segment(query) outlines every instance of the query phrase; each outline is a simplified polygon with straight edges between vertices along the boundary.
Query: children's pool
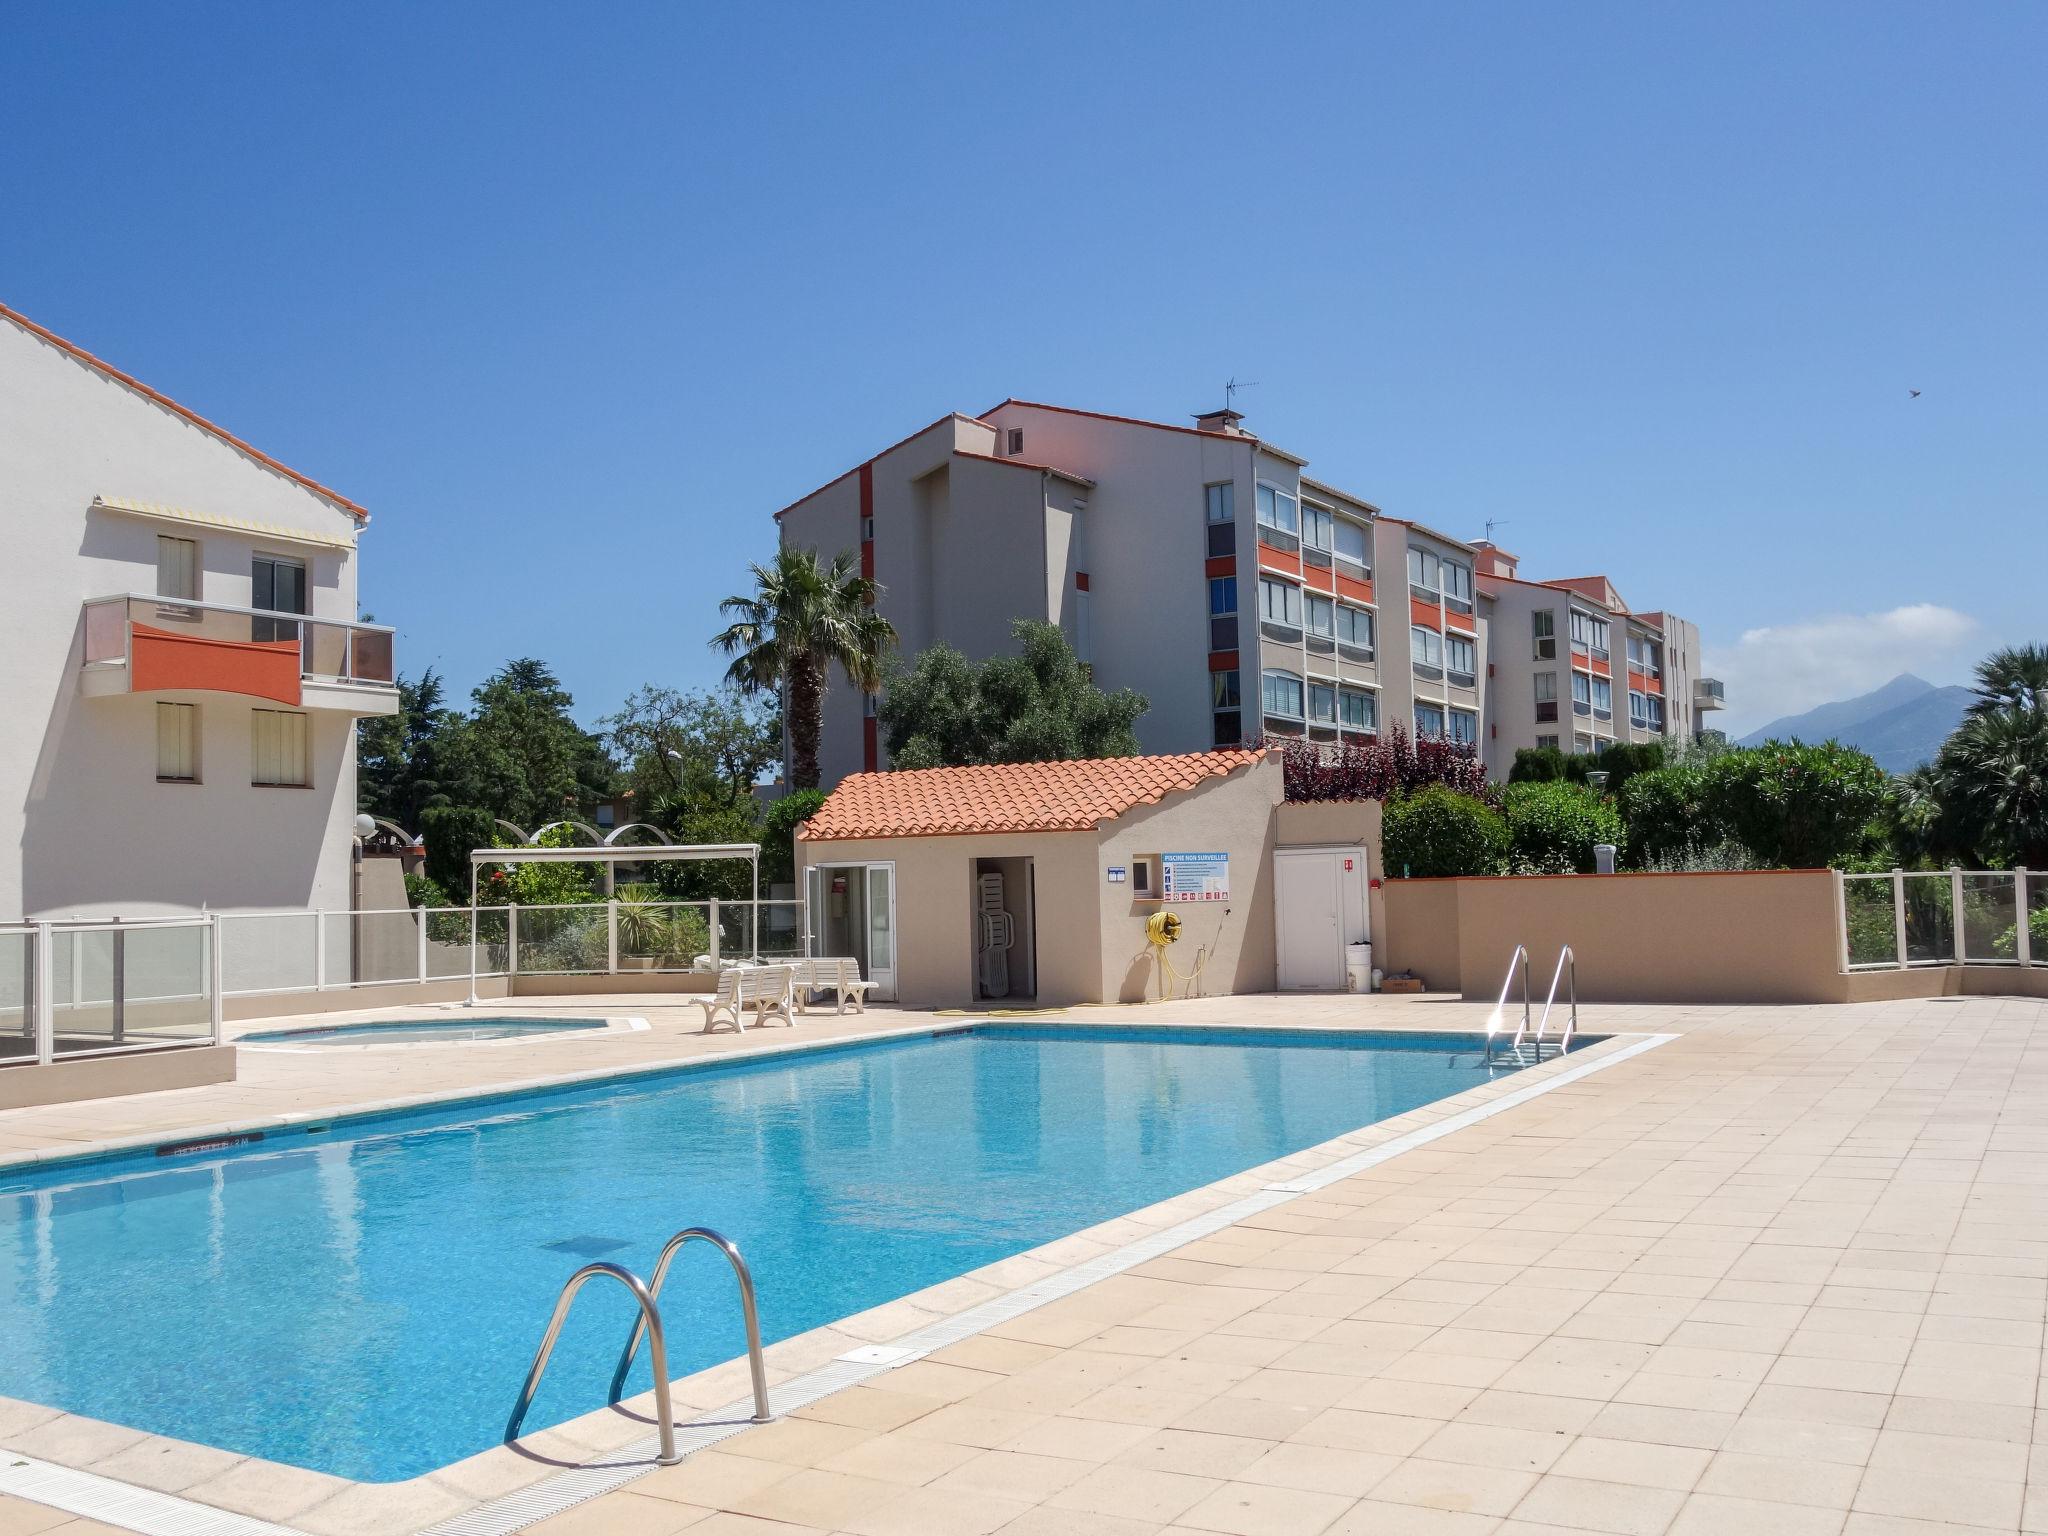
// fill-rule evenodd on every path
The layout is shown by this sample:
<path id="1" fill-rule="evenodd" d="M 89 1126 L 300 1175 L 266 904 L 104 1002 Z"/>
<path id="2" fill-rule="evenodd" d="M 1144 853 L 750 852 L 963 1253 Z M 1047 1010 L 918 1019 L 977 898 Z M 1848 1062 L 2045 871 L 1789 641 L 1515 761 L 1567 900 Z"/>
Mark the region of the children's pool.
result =
<path id="1" fill-rule="evenodd" d="M 599 1018 L 532 1018 L 486 1017 L 401 1020 L 266 1030 L 238 1036 L 236 1044 L 295 1045 L 474 1042 L 524 1038 L 561 1033 L 606 1029 L 606 1020 Z"/>
<path id="2" fill-rule="evenodd" d="M 924 1036 L 756 1058 L 263 1135 L 230 1148 L 153 1151 L 0 1175 L 0 1394 L 357 1480 L 410 1478 L 496 1444 L 560 1285 L 577 1266 L 601 1257 L 647 1273 L 664 1238 L 685 1225 L 711 1225 L 739 1242 L 755 1273 L 765 1338 L 782 1339 L 1485 1081 L 1480 1037 L 1194 1029 L 976 1026 Z M 526 1423 L 529 1432 L 599 1407 L 634 1314 L 620 1288 L 585 1289 Z M 685 1248 L 662 1298 L 673 1374 L 680 1376 L 743 1352 L 730 1271 L 705 1245 Z M 648 1387 L 644 1348 L 628 1391 Z"/>

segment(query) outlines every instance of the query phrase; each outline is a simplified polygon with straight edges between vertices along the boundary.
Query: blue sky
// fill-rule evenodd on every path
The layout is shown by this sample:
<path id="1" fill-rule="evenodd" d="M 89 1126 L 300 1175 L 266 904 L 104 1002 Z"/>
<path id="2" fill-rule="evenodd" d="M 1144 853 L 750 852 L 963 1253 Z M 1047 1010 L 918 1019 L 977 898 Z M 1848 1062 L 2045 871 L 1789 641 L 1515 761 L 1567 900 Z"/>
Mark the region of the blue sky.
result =
<path id="1" fill-rule="evenodd" d="M 2048 9 L 2013 5 L 733 7 L 10 6 L 0 116 L 0 298 L 370 507 L 363 603 L 401 631 L 404 670 L 434 665 L 462 692 L 509 655 L 548 658 L 593 720 L 640 683 L 711 684 L 716 603 L 772 545 L 770 512 L 944 411 L 1020 396 L 1180 421 L 1244 378 L 1249 425 L 1389 511 L 1476 536 L 1489 516 L 1532 575 L 1608 571 L 1629 601 L 1697 618 L 1744 727 L 1913 669 L 1944 682 L 1994 642 L 2040 638 L 2048 447 Z"/>

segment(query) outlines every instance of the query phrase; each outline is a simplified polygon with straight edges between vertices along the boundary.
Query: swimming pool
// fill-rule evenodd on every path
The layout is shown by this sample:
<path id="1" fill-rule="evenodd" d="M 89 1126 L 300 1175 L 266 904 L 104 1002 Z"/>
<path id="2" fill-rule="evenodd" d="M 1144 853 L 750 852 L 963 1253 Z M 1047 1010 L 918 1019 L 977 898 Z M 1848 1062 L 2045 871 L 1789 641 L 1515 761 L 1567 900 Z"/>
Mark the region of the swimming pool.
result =
<path id="1" fill-rule="evenodd" d="M 600 1018 L 509 1018 L 489 1017 L 472 1019 L 436 1019 L 404 1020 L 257 1031 L 237 1037 L 236 1044 L 423 1043 L 491 1041 L 557 1033 L 606 1029 L 607 1021 Z"/>
<path id="2" fill-rule="evenodd" d="M 496 1444 L 558 1289 L 574 1268 L 600 1257 L 646 1272 L 663 1238 L 684 1225 L 709 1224 L 739 1241 L 757 1277 L 764 1337 L 784 1338 L 1485 1081 L 1480 1037 L 1101 1027 L 974 1026 L 905 1039 L 840 1046 L 296 1129 L 223 1150 L 142 1153 L 0 1176 L 0 1394 L 363 1481 L 409 1478 Z M 632 1316 L 622 1290 L 590 1287 L 579 1300 L 527 1422 L 529 1432 L 599 1407 Z M 729 1272 L 706 1247 L 690 1245 L 663 1294 L 672 1372 L 679 1376 L 742 1352 Z M 648 1387 L 644 1349 L 629 1392 Z"/>

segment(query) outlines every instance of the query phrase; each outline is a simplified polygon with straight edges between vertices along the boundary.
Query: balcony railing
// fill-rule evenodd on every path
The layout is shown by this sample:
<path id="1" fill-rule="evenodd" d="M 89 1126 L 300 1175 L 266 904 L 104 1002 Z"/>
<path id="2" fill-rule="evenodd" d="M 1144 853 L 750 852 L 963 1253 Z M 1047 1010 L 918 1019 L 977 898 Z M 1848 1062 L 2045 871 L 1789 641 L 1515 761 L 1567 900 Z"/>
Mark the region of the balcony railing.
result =
<path id="1" fill-rule="evenodd" d="M 243 648 L 249 672 L 266 675 L 273 670 L 305 682 L 350 684 L 372 689 L 395 689 L 393 630 L 387 627 L 222 605 L 131 594 L 89 601 L 84 608 L 84 661 L 88 667 L 128 667 L 131 690 L 181 686 L 220 687 L 211 677 L 221 666 L 194 667 L 192 682 L 180 681 L 181 656 L 197 656 L 201 648 L 218 655 Z M 274 668 L 265 651 L 283 659 Z M 154 673 L 164 670 L 174 675 L 159 678 Z"/>
<path id="2" fill-rule="evenodd" d="M 1704 709 L 1717 709 L 1725 707 L 1725 690 L 1721 680 L 1705 677 L 1699 677 L 1694 680 L 1694 702 L 1697 707 Z"/>

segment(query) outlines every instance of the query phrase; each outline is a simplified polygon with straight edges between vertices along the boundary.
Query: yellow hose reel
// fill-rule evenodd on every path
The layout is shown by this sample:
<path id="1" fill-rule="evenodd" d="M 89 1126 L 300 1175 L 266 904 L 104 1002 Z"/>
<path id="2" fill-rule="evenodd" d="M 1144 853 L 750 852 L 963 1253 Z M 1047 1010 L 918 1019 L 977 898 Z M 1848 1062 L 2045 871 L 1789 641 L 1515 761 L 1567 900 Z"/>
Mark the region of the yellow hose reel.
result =
<path id="1" fill-rule="evenodd" d="M 1168 910 L 1162 910 L 1152 914 L 1146 922 L 1146 935 L 1150 944 L 1161 949 L 1177 941 L 1180 935 L 1182 921 L 1178 913 Z"/>
<path id="2" fill-rule="evenodd" d="M 1147 940 L 1154 952 L 1160 970 L 1160 1001 L 1168 1001 L 1174 994 L 1174 983 L 1180 983 L 1182 997 L 1191 996 L 1194 984 L 1206 965 L 1208 955 L 1206 949 L 1198 949 L 1193 968 L 1184 974 L 1176 970 L 1168 958 L 1168 949 L 1180 938 L 1183 925 L 1180 915 L 1170 910 L 1159 910 L 1147 919 L 1145 927 Z"/>

